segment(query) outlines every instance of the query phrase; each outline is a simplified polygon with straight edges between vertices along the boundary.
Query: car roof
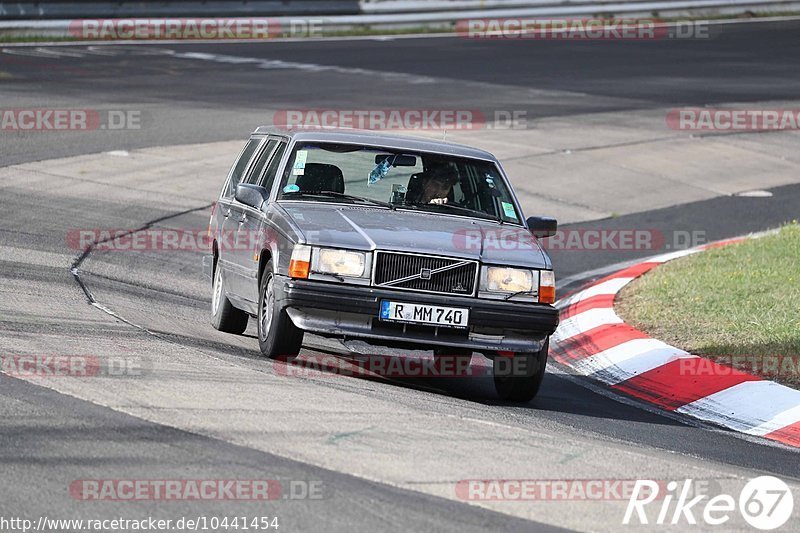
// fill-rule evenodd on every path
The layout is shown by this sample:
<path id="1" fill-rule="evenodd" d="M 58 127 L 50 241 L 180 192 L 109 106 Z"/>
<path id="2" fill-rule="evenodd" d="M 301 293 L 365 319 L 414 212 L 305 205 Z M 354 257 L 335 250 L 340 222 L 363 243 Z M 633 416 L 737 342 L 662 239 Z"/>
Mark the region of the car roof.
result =
<path id="1" fill-rule="evenodd" d="M 287 130 L 268 126 L 260 126 L 252 134 L 264 135 L 269 134 L 285 136 L 297 141 L 310 142 L 331 142 L 366 145 L 403 150 L 422 152 L 430 152 L 455 156 L 485 160 L 497 162 L 496 157 L 489 152 L 468 146 L 432 139 L 394 134 L 379 133 L 368 130 L 360 130 L 326 129 L 322 128 L 310 129 Z"/>

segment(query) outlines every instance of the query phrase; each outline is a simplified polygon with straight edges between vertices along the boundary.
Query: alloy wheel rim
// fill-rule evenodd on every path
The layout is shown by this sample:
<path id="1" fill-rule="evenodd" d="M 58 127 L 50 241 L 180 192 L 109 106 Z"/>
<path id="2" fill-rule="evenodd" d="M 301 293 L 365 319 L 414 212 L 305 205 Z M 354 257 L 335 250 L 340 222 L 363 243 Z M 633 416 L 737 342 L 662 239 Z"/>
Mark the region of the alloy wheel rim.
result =
<path id="1" fill-rule="evenodd" d="M 217 268 L 216 275 L 215 273 L 212 295 L 212 312 L 215 316 L 217 314 L 219 309 L 222 293 L 222 288 L 221 269 Z"/>
<path id="2" fill-rule="evenodd" d="M 262 341 L 265 341 L 269 332 L 273 318 L 274 300 L 274 295 L 272 277 L 270 276 L 266 284 L 264 296 L 262 300 L 261 313 L 261 330 L 260 335 Z"/>

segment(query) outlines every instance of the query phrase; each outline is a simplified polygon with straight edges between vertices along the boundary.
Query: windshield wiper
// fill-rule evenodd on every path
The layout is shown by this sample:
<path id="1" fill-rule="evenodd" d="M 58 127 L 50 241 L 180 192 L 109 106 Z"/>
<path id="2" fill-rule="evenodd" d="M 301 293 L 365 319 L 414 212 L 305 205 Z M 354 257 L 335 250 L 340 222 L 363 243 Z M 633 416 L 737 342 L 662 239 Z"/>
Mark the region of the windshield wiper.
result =
<path id="1" fill-rule="evenodd" d="M 296 191 L 285 193 L 284 192 L 283 197 L 290 196 L 318 196 L 339 198 L 368 203 L 374 205 L 385 207 L 394 210 L 396 206 L 391 203 L 358 196 L 341 193 L 337 191 L 322 190 L 320 191 Z"/>
<path id="2" fill-rule="evenodd" d="M 512 293 L 508 295 L 504 298 L 504 300 L 508 300 L 517 296 L 524 295 L 529 295 L 531 296 L 538 295 L 538 292 L 534 292 L 533 290 L 526 290 L 528 291 L 522 290 L 524 291 L 520 291 Z"/>
<path id="3" fill-rule="evenodd" d="M 444 203 L 440 204 L 415 202 L 416 203 L 410 203 L 404 204 L 405 206 L 424 207 L 428 207 L 447 208 L 456 211 L 478 216 L 479 217 L 495 221 L 503 225 L 503 220 L 499 217 L 486 212 L 457 205 Z"/>

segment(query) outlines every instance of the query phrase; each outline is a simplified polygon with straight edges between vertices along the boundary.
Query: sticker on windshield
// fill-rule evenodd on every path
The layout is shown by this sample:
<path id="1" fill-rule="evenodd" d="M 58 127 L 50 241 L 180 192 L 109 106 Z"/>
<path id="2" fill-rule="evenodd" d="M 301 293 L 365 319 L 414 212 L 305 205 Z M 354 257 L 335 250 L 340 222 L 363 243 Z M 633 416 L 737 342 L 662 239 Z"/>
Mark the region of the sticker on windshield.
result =
<path id="1" fill-rule="evenodd" d="M 293 193 L 298 192 L 300 191 L 300 187 L 295 184 L 291 184 L 286 186 L 283 188 L 283 193 Z"/>
<path id="2" fill-rule="evenodd" d="M 304 171 L 306 164 L 308 156 L 308 150 L 299 150 L 296 155 L 295 161 L 293 167 L 293 175 L 304 175 Z"/>
<path id="3" fill-rule="evenodd" d="M 506 202 L 501 202 L 503 210 L 505 217 L 515 220 L 517 219 L 516 213 L 513 204 Z"/>

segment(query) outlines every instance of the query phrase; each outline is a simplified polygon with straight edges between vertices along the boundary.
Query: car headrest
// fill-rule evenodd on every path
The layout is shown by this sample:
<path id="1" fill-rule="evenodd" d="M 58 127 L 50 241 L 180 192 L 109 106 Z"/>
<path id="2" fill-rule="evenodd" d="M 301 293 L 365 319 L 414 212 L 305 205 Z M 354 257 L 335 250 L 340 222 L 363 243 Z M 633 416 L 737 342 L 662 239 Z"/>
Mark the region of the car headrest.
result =
<path id="1" fill-rule="evenodd" d="M 344 179 L 342 170 L 336 166 L 331 164 L 315 163 L 307 163 L 304 170 L 304 174 L 297 177 L 295 184 L 304 192 L 325 191 L 331 191 L 343 193 L 345 188 L 344 183 Z"/>

